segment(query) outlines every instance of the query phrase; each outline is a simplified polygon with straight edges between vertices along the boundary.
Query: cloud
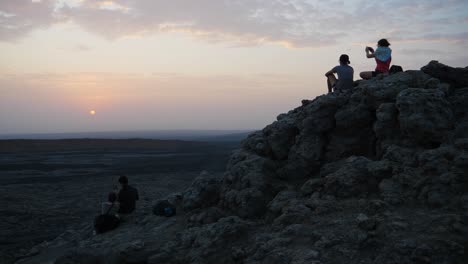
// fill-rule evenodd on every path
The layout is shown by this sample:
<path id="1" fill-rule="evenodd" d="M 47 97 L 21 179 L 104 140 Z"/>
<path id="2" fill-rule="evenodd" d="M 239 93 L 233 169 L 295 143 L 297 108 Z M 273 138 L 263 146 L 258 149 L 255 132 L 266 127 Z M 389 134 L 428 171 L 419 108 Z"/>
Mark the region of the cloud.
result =
<path id="1" fill-rule="evenodd" d="M 0 40 L 14 40 L 24 35 L 34 29 L 47 27 L 59 21 L 60 19 L 54 15 L 54 10 L 55 2 L 48 0 L 39 1 L 23 0 L 2 0 L 0 3 Z"/>
<path id="2" fill-rule="evenodd" d="M 379 35 L 403 39 L 410 36 L 415 39 L 424 38 L 424 32 L 444 32 L 449 31 L 453 34 L 462 34 L 467 32 L 457 21 L 466 21 L 466 15 L 459 10 L 468 10 L 468 2 L 460 0 L 437 1 L 429 0 L 408 1 L 404 0 L 378 1 L 362 1 L 358 0 L 340 1 L 282 0 L 199 0 L 195 1 L 185 0 L 105 0 L 45 0 L 40 2 L 5 0 L 0 3 L 0 40 L 11 40 L 39 27 L 46 27 L 65 20 L 72 21 L 89 31 L 111 40 L 131 36 L 143 36 L 167 32 L 183 32 L 197 38 L 212 42 L 228 42 L 240 46 L 274 43 L 290 47 L 317 47 L 347 42 L 368 41 L 377 39 Z M 15 14 L 9 18 L 2 14 Z M 440 17 L 449 17 L 454 19 L 440 19 Z M 438 38 L 441 42 L 447 38 Z M 385 17 L 391 13 L 392 17 Z"/>
<path id="3" fill-rule="evenodd" d="M 115 1 L 105 1 L 106 5 L 118 7 L 113 9 L 103 8 L 103 1 L 85 1 L 77 8 L 64 7 L 61 13 L 76 23 L 91 31 L 112 39 L 124 36 L 142 35 L 157 32 L 184 32 L 199 38 L 214 42 L 226 41 L 244 44 L 278 43 L 290 46 L 316 46 L 332 44 L 341 36 L 336 32 L 323 33 L 320 24 L 320 17 L 324 16 L 322 10 L 304 1 L 282 1 L 278 0 L 262 1 L 258 0 L 224 1 L 203 0 L 197 1 L 185 1 L 181 0 L 167 1 L 151 1 L 147 0 L 135 1 L 117 0 Z M 310 18 L 314 16 L 315 20 Z"/>

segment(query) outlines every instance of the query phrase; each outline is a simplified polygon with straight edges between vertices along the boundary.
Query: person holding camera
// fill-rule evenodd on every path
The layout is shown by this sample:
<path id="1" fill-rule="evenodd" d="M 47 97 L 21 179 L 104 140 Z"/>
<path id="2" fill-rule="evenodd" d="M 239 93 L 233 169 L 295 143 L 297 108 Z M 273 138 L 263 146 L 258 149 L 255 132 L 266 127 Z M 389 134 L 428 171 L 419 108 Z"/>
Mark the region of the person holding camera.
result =
<path id="1" fill-rule="evenodd" d="M 391 58 L 392 50 L 389 48 L 390 44 L 386 39 L 380 39 L 377 44 L 377 48 L 374 52 L 374 49 L 370 47 L 365 47 L 366 57 L 369 58 L 374 58 L 377 64 L 375 71 L 369 71 L 361 72 L 360 75 L 361 78 L 366 80 L 376 76 L 379 74 L 388 74 L 392 57 Z"/>

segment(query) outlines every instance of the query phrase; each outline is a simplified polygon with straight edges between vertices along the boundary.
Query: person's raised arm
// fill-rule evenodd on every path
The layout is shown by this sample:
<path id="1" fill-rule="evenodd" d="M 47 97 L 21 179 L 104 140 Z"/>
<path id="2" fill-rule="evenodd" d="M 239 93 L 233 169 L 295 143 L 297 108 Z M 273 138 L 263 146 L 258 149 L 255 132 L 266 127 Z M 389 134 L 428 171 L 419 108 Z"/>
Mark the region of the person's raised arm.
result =
<path id="1" fill-rule="evenodd" d="M 366 56 L 368 58 L 373 58 L 375 57 L 374 50 L 372 48 L 368 47 L 365 48 Z"/>

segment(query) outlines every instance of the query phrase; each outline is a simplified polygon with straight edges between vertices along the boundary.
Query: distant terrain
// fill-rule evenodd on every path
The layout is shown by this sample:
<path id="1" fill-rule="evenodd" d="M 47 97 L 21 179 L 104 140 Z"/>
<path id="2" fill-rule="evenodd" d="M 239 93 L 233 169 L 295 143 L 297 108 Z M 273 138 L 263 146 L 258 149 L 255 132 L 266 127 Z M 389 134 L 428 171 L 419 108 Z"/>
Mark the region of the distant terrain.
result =
<path id="1" fill-rule="evenodd" d="M 86 138 L 101 139 L 127 139 L 131 138 L 146 139 L 169 140 L 201 141 L 239 141 L 247 137 L 247 135 L 255 130 L 144 130 L 142 131 L 112 131 L 90 132 L 60 133 L 47 133 L 7 134 L 0 134 L 0 140 L 21 139 L 82 139 Z"/>
<path id="2" fill-rule="evenodd" d="M 139 189 L 141 197 L 140 206 L 151 203 L 165 195 L 185 189 L 200 172 L 206 170 L 215 174 L 221 174 L 233 149 L 238 147 L 240 141 L 195 142 L 176 140 L 124 139 L 74 139 L 52 140 L 26 140 L 0 140 L 0 198 L 4 204 L 0 209 L 0 246 L 0 263 L 8 263 L 37 244 L 54 238 L 67 230 L 81 225 L 90 226 L 95 215 L 99 214 L 99 205 L 106 197 L 108 192 L 117 186 L 117 176 L 124 174 L 128 176 L 131 184 Z"/>

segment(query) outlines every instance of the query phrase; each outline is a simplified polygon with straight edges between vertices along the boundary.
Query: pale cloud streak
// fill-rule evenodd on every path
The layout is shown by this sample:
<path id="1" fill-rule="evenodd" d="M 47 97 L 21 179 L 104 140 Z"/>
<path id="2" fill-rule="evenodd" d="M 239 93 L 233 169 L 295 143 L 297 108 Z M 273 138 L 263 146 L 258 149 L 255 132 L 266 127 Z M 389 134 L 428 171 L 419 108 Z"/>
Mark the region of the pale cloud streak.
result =
<path id="1" fill-rule="evenodd" d="M 196 1 L 182 0 L 116 0 L 112 1 L 94 0 L 67 0 L 53 1 L 3 0 L 0 4 L 0 40 L 6 41 L 16 39 L 37 28 L 42 28 L 65 21 L 72 21 L 89 31 L 111 40 L 128 36 L 142 36 L 166 32 L 183 32 L 207 41 L 237 43 L 236 45 L 256 45 L 264 43 L 275 43 L 290 47 L 317 47 L 342 43 L 351 39 L 355 41 L 357 35 L 367 41 L 373 39 L 372 35 L 382 35 L 388 33 L 388 37 L 422 39 L 428 39 L 440 41 L 466 41 L 467 30 L 462 26 L 456 26 L 455 21 L 467 21 L 468 2 L 456 0 L 440 1 L 404 1 L 400 0 L 384 1 L 328 1 L 288 0 L 200 0 Z M 433 38 L 438 34 L 445 34 L 448 26 L 453 32 L 449 38 L 443 37 Z M 391 32 L 412 31 L 411 35 L 398 35 Z M 441 15 L 454 19 L 445 22 L 437 18 Z M 426 32 L 431 29 L 437 32 Z"/>
<path id="2" fill-rule="evenodd" d="M 55 2 L 48 0 L 39 1 L 23 0 L 2 0 L 0 3 L 0 40 L 14 40 L 26 34 L 35 29 L 42 28 L 46 28 L 61 20 L 54 13 Z"/>

